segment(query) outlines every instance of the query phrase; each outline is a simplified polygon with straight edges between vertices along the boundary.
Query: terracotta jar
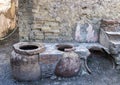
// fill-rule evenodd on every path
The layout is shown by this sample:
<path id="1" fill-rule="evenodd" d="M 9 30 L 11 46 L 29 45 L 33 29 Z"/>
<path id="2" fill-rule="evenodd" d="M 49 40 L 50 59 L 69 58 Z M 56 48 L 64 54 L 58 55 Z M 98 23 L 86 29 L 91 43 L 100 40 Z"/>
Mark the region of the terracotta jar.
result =
<path id="1" fill-rule="evenodd" d="M 80 59 L 77 53 L 74 52 L 74 48 L 72 46 L 68 45 L 58 45 L 57 48 L 58 46 L 58 50 L 63 51 L 64 51 L 63 56 L 59 62 L 58 62 L 56 66 L 55 73 L 57 76 L 64 77 L 71 77 L 77 75 L 80 69 Z"/>
<path id="2" fill-rule="evenodd" d="M 30 42 L 20 42 L 18 43 L 13 45 L 13 49 L 14 49 L 12 53 L 11 60 L 11 65 L 12 69 L 13 77 L 19 81 L 31 81 L 35 80 L 40 79 L 41 73 L 41 71 L 40 66 L 38 62 L 39 62 L 39 53 L 43 52 L 45 49 L 44 45 L 40 43 Z"/>

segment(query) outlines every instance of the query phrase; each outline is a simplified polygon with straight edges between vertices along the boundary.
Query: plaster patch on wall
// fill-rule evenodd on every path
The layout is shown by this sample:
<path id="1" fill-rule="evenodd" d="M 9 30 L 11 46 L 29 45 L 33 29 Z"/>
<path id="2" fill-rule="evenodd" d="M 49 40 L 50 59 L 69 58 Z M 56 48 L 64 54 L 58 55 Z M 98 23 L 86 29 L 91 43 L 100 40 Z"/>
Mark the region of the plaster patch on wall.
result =
<path id="1" fill-rule="evenodd" d="M 95 42 L 97 40 L 94 34 L 95 34 L 95 32 L 91 24 L 88 24 L 88 28 L 86 29 L 87 31 L 87 40 L 88 42 L 92 41 Z"/>
<path id="2" fill-rule="evenodd" d="M 79 42 L 97 42 L 98 38 L 97 32 L 96 32 L 95 28 L 93 28 L 92 24 L 87 23 L 81 24 L 82 23 L 78 23 L 76 27 L 75 36 L 75 40 Z"/>
<path id="3" fill-rule="evenodd" d="M 11 0 L 0 0 L 0 13 L 3 12 L 3 13 L 8 11 L 8 10 L 11 6 Z"/>
<path id="4" fill-rule="evenodd" d="M 77 25 L 75 33 L 75 40 L 79 42 L 81 39 L 80 30 L 81 24 L 79 23 L 77 23 Z"/>
<path id="5" fill-rule="evenodd" d="M 9 29 L 7 28 L 10 28 L 10 19 L 6 18 L 2 13 L 0 16 L 0 37 L 2 37 L 7 33 L 5 32 Z"/>
<path id="6" fill-rule="evenodd" d="M 16 15 L 17 11 L 16 13 L 18 6 L 17 8 L 17 4 L 18 0 L 0 0 L 0 38 L 5 36 L 8 32 L 10 30 L 14 29 L 16 27 L 17 23 L 16 24 L 17 17 Z"/>

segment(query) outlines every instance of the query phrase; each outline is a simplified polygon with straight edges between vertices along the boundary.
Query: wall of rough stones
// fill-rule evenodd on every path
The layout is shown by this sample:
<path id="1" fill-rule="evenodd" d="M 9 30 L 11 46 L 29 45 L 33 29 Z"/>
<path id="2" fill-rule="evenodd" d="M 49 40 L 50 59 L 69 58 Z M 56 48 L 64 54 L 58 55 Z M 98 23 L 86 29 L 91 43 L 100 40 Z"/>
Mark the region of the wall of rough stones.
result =
<path id="1" fill-rule="evenodd" d="M 0 38 L 5 36 L 8 32 L 10 30 L 14 29 L 16 27 L 17 23 L 17 16 L 16 18 L 17 11 L 16 13 L 18 6 L 18 0 L 0 0 Z"/>
<path id="2" fill-rule="evenodd" d="M 104 18 L 109 19 L 119 19 L 120 17 L 120 0 L 19 0 L 19 30 L 20 40 L 23 41 L 39 41 L 54 42 L 58 41 L 59 42 L 68 41 L 87 42 L 98 42 L 99 38 L 99 32 L 100 20 Z M 79 23 L 79 25 L 76 24 Z M 88 26 L 89 24 L 90 26 L 90 27 Z M 78 37 L 76 36 L 79 35 Z M 87 26 L 86 24 L 87 22 Z M 79 26 L 80 24 L 80 28 Z M 78 31 L 77 29 L 78 27 Z"/>

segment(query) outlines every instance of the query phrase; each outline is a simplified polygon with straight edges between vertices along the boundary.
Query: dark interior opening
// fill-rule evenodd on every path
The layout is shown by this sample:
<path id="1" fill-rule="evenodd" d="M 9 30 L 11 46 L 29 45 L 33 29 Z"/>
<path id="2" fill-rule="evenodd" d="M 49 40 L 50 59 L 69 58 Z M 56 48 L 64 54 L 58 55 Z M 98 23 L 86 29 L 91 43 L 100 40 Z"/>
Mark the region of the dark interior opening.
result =
<path id="1" fill-rule="evenodd" d="M 33 50 L 38 48 L 38 46 L 32 45 L 23 45 L 25 46 L 21 46 L 20 49 L 25 50 Z"/>
<path id="2" fill-rule="evenodd" d="M 91 49 L 89 49 L 90 52 L 91 54 L 89 56 L 87 60 L 87 62 L 89 67 L 92 67 L 90 69 L 92 69 L 94 67 L 96 68 L 96 67 L 99 67 L 99 69 L 102 69 L 98 71 L 98 69 L 94 69 L 94 71 L 98 71 L 99 73 L 100 71 L 104 71 L 106 69 L 107 70 L 107 69 L 110 69 L 112 67 L 114 69 L 115 68 L 115 61 L 113 57 L 105 51 L 102 47 L 101 49 L 95 49 L 95 48 L 91 48 Z M 95 66 L 97 66 L 95 67 Z M 98 65 L 98 66 L 97 65 Z"/>
<path id="3" fill-rule="evenodd" d="M 66 45 L 62 44 L 64 45 L 60 44 L 62 45 L 57 45 L 57 49 L 60 51 L 65 51 L 65 49 L 72 49 L 74 47 L 70 45 Z"/>

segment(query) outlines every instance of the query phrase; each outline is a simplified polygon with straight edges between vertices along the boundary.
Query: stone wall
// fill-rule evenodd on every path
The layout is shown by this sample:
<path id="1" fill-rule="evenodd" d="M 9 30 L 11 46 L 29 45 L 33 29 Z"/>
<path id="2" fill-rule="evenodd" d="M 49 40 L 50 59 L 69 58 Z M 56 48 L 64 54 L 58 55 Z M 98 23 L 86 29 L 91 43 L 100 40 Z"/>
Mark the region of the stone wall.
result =
<path id="1" fill-rule="evenodd" d="M 20 40 L 23 41 L 39 41 L 54 42 L 58 41 L 59 42 L 68 41 L 87 42 L 98 42 L 99 38 L 99 32 L 100 20 L 104 18 L 111 19 L 119 19 L 120 17 L 120 0 L 91 0 L 93 1 L 87 0 L 19 0 L 19 30 Z M 87 22 L 91 27 L 87 26 L 86 25 Z M 80 25 L 82 30 L 81 31 L 79 26 Z M 77 23 L 79 23 L 80 24 L 78 26 Z M 89 37 L 90 35 L 90 39 Z"/>
<path id="2" fill-rule="evenodd" d="M 18 6 L 18 0 L 0 0 L 0 38 L 5 36 L 8 32 L 10 30 L 14 29 L 16 27 L 17 23 L 17 20 L 16 22 L 17 18 L 16 16 L 17 12 L 16 13 Z"/>

